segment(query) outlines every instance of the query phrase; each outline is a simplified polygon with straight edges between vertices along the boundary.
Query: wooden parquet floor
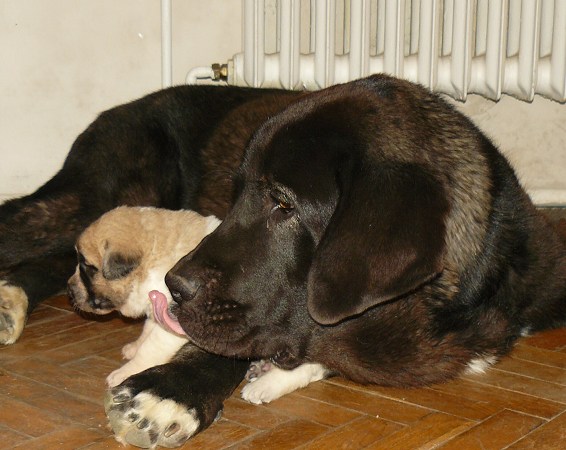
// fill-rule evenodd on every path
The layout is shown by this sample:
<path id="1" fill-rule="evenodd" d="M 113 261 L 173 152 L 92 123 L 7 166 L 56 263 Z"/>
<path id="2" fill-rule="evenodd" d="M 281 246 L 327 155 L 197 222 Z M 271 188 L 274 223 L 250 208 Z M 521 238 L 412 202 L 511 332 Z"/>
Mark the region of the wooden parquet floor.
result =
<path id="1" fill-rule="evenodd" d="M 411 390 L 359 386 L 338 378 L 319 382 L 268 405 L 256 406 L 240 400 L 238 390 L 226 403 L 223 417 L 210 428 L 187 443 L 183 448 L 192 449 L 399 449 L 566 449 L 566 328 L 543 333 L 521 340 L 511 356 L 483 375 L 468 376 L 446 384 Z M 34 312 L 21 340 L 15 345 L 0 348 L 0 449 L 112 449 L 125 448 L 115 442 L 108 428 L 102 404 L 106 375 L 121 364 L 120 348 L 135 339 L 141 330 L 141 323 L 126 322 L 117 317 L 96 321 L 84 319 L 73 311 L 64 295 L 48 301 Z"/>

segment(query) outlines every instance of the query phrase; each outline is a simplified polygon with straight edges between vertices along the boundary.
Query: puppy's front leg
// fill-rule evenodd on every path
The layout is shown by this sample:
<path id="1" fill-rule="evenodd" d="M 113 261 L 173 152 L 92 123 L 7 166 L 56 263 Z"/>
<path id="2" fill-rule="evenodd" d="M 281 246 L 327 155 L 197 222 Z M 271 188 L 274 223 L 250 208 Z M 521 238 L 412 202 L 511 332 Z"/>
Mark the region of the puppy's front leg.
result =
<path id="1" fill-rule="evenodd" d="M 150 336 L 154 328 L 158 326 L 153 320 L 149 319 L 144 322 L 142 332 L 136 341 L 131 342 L 125 345 L 122 349 L 122 355 L 124 359 L 131 360 L 135 357 L 138 350 L 143 344 L 146 339 Z"/>
<path id="2" fill-rule="evenodd" d="M 110 388 L 118 385 L 127 378 L 132 375 L 154 366 L 167 363 L 187 341 L 186 337 L 183 337 L 167 331 L 152 320 L 148 319 L 144 325 L 144 329 L 140 338 L 136 341 L 128 345 L 136 346 L 134 355 L 128 362 L 118 369 L 112 372 L 107 378 L 107 383 Z"/>
<path id="3" fill-rule="evenodd" d="M 192 436 L 208 427 L 221 412 L 224 400 L 228 397 L 243 379 L 249 362 L 209 354 L 188 342 L 169 363 L 151 368 L 132 376 L 116 387 L 108 391 L 105 400 L 105 409 L 112 428 L 118 441 L 145 448 L 158 446 L 171 447 L 180 446 Z"/>
<path id="4" fill-rule="evenodd" d="M 270 367 L 267 371 L 261 368 L 256 372 L 257 376 L 251 378 L 249 383 L 242 388 L 241 397 L 246 401 L 256 404 L 268 403 L 296 390 L 304 387 L 312 382 L 321 380 L 329 376 L 331 372 L 322 365 L 313 363 L 305 363 L 291 370 L 284 370 L 274 366 Z M 252 364 L 252 369 L 254 365 L 261 365 L 266 363 L 260 362 Z"/>

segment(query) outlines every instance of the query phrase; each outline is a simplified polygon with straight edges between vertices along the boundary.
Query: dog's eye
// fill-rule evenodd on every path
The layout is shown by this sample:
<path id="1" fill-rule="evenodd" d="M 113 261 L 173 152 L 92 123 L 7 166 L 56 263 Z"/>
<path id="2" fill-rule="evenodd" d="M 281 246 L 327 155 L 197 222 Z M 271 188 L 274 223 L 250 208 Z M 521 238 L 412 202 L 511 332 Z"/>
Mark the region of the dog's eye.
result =
<path id="1" fill-rule="evenodd" d="M 89 264 L 84 261 L 79 262 L 79 267 L 81 271 L 90 277 L 91 277 L 96 273 L 98 272 L 98 268 L 96 266 Z"/>
<path id="2" fill-rule="evenodd" d="M 289 215 L 293 212 L 294 208 L 293 204 L 281 196 L 277 195 L 272 195 L 273 206 L 271 210 L 271 214 L 276 213 L 281 213 L 285 215 Z"/>
<path id="3" fill-rule="evenodd" d="M 272 210 L 272 212 L 277 210 L 283 213 L 288 214 L 292 212 L 294 208 L 293 207 L 290 203 L 285 201 L 279 200 L 280 201 L 276 201 L 276 203 Z"/>

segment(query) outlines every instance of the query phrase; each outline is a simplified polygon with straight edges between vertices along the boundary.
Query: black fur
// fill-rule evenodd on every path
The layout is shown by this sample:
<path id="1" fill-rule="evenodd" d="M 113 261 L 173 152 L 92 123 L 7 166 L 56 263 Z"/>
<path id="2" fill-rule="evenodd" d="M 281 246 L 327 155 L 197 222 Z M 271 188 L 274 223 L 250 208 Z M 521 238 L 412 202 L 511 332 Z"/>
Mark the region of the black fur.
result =
<path id="1" fill-rule="evenodd" d="M 73 246 L 80 232 L 103 213 L 119 205 L 152 206 L 174 209 L 186 208 L 223 217 L 229 209 L 232 196 L 231 176 L 240 161 L 246 141 L 256 125 L 290 101 L 297 94 L 278 91 L 228 88 L 181 86 L 161 91 L 102 113 L 76 140 L 61 169 L 53 178 L 31 195 L 9 201 L 0 206 L 0 280 L 22 288 L 27 294 L 30 312 L 44 299 L 63 290 L 76 262 Z M 218 144 L 225 134 L 232 134 L 232 140 Z M 230 117 L 240 107 L 240 117 Z M 246 104 L 250 105 L 251 112 L 246 110 Z"/>

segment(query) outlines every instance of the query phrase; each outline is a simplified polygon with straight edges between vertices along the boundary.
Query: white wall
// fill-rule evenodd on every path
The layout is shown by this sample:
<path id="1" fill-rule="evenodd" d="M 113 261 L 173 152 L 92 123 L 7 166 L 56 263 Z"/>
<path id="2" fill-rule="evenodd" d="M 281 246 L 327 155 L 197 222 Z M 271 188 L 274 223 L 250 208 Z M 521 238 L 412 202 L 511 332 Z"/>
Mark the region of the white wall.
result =
<path id="1" fill-rule="evenodd" d="M 28 193 L 44 183 L 60 166 L 74 139 L 102 110 L 161 88 L 160 23 L 160 0 L 0 0 L 0 156 L 0 199 Z M 497 103 L 472 95 L 467 103 L 458 105 L 466 112 L 494 139 L 516 167 L 522 181 L 537 200 L 566 202 L 566 106 L 538 97 L 531 105 L 508 97 Z M 173 84 L 181 84 L 190 68 L 225 61 L 241 50 L 241 5 L 239 0 L 173 0 Z"/>
<path id="2" fill-rule="evenodd" d="M 537 204 L 566 205 L 566 105 L 537 96 L 531 104 L 505 95 L 499 102 L 493 102 L 476 95 L 468 97 L 467 103 L 456 103 L 461 110 L 472 118 L 475 122 L 494 142 L 507 157 L 515 168 L 521 182 Z"/>
<path id="3" fill-rule="evenodd" d="M 159 0 L 0 0 L 0 188 L 0 199 L 25 194 L 40 186 L 56 172 L 77 135 L 103 110 L 161 88 L 161 9 Z M 240 50 L 241 32 L 241 6 L 238 0 L 174 0 L 173 4 L 174 84 L 182 84 L 190 67 L 222 62 Z"/>

